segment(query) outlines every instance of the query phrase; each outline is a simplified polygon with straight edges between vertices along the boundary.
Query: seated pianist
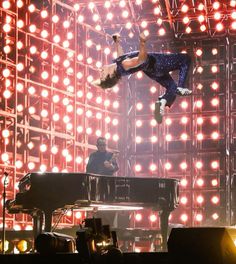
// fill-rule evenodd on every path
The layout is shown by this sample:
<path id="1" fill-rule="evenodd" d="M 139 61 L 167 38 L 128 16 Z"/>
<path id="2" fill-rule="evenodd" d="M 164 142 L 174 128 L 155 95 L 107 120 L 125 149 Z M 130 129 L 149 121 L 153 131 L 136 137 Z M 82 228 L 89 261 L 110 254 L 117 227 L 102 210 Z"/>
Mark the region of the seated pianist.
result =
<path id="1" fill-rule="evenodd" d="M 97 140 L 96 145 L 98 150 L 90 154 L 88 162 L 86 168 L 86 173 L 90 173 L 95 174 L 112 176 L 113 174 L 119 170 L 116 157 L 116 155 L 118 154 L 107 151 L 106 146 L 106 139 L 100 136 Z M 100 199 L 105 201 L 112 200 L 112 195 L 114 194 L 114 190 L 108 188 L 112 186 L 112 185 L 107 186 L 107 181 L 101 181 L 100 180 L 101 186 L 99 186 L 99 191 Z M 103 225 L 104 224 L 109 224 L 110 226 L 114 226 L 115 213 L 113 212 L 106 211 L 104 212 L 97 212 L 95 216 L 95 217 L 100 218 L 98 217 L 102 218 Z M 91 194 L 92 198 L 94 194 Z M 95 181 L 94 184 L 96 184 Z"/>

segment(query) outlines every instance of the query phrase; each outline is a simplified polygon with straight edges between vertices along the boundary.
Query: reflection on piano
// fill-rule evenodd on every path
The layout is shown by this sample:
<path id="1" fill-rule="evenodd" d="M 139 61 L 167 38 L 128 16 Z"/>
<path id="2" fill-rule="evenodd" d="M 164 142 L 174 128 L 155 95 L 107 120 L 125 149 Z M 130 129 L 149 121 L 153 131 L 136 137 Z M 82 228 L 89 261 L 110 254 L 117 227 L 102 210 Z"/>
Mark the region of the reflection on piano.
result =
<path id="1" fill-rule="evenodd" d="M 29 173 L 22 178 L 19 183 L 19 193 L 17 193 L 15 199 L 7 201 L 7 209 L 9 213 L 29 213 L 33 218 L 33 228 L 35 237 L 42 232 L 43 219 L 45 222 L 44 232 L 50 232 L 52 225 L 52 216 L 54 211 L 61 208 L 78 208 L 85 209 L 97 207 L 99 211 L 105 206 L 107 210 L 110 206 L 117 209 L 127 207 L 131 209 L 150 208 L 159 211 L 160 219 L 160 224 L 164 250 L 166 249 L 168 225 L 168 219 L 170 212 L 178 206 L 178 199 L 179 193 L 178 184 L 178 180 L 174 179 L 158 178 L 123 177 L 107 176 L 102 176 L 93 174 L 81 173 Z"/>

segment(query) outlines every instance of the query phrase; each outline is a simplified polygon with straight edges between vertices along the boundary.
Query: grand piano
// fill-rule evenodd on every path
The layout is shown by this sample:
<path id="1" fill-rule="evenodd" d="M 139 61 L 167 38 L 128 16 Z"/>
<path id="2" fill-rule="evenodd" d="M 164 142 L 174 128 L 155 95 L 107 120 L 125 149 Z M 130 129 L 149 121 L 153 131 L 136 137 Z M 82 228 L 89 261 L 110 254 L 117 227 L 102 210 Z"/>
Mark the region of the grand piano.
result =
<path id="1" fill-rule="evenodd" d="M 9 213 L 25 213 L 30 214 L 33 218 L 33 228 L 35 237 L 42 232 L 43 222 L 44 220 L 44 232 L 50 232 L 52 228 L 52 215 L 56 210 L 64 208 L 75 208 L 86 209 L 97 208 L 98 210 L 113 208 L 128 208 L 132 209 L 151 208 L 159 212 L 163 249 L 166 251 L 168 226 L 168 219 L 170 212 L 174 210 L 178 205 L 179 191 L 179 183 L 177 179 L 157 178 L 103 176 L 94 174 L 82 173 L 28 173 L 19 181 L 19 191 L 16 195 L 15 199 L 6 201 L 6 207 Z"/>

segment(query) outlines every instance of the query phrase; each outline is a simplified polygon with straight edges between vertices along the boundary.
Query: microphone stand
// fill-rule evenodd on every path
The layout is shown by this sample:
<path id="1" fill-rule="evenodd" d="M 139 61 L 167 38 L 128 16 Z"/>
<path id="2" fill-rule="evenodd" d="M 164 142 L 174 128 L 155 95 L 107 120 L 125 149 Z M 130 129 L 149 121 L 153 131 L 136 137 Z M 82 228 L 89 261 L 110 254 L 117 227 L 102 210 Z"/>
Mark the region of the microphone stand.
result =
<path id="1" fill-rule="evenodd" d="M 5 221 L 6 211 L 5 213 L 6 207 L 6 202 L 5 204 L 6 198 L 6 191 L 7 181 L 8 173 L 6 172 L 4 172 L 4 178 L 5 176 L 3 183 L 3 211 L 2 216 L 3 214 L 3 220 L 2 235 L 2 254 L 5 254 Z"/>

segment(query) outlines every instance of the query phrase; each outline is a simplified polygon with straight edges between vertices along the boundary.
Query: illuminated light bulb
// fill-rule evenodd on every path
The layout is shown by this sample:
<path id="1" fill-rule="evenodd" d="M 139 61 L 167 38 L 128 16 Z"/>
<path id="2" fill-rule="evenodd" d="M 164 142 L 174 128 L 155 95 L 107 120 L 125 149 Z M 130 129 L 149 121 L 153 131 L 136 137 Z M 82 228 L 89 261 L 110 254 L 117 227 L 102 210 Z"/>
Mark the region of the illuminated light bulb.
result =
<path id="1" fill-rule="evenodd" d="M 217 23 L 216 25 L 216 29 L 217 31 L 221 31 L 225 28 L 224 27 L 222 23 Z"/>
<path id="2" fill-rule="evenodd" d="M 99 20 L 99 15 L 98 14 L 94 14 L 93 17 L 93 21 L 96 22 Z"/>
<path id="3" fill-rule="evenodd" d="M 211 198 L 211 202 L 214 204 L 218 204 L 220 199 L 219 198 L 218 196 L 214 196 Z"/>
<path id="4" fill-rule="evenodd" d="M 105 121 L 107 124 L 111 122 L 111 119 L 108 115 L 105 119 Z"/>
<path id="5" fill-rule="evenodd" d="M 3 26 L 3 30 L 7 33 L 9 33 L 11 30 L 11 26 L 8 24 L 4 24 Z"/>
<path id="6" fill-rule="evenodd" d="M 136 122 L 136 126 L 139 127 L 143 126 L 142 125 L 142 121 L 141 120 L 137 120 Z"/>
<path id="7" fill-rule="evenodd" d="M 21 226 L 17 224 L 16 223 L 13 227 L 14 231 L 20 231 L 21 230 Z"/>
<path id="8" fill-rule="evenodd" d="M 42 38 L 46 39 L 47 38 L 49 34 L 47 30 L 42 30 L 40 34 Z"/>
<path id="9" fill-rule="evenodd" d="M 124 18 L 128 18 L 129 16 L 129 11 L 128 10 L 124 10 L 122 13 L 122 17 Z M 142 27 L 142 22 L 141 25 Z"/>
<path id="10" fill-rule="evenodd" d="M 89 38 L 86 42 L 86 46 L 89 47 L 91 47 L 93 44 L 92 40 L 90 39 Z"/>
<path id="11" fill-rule="evenodd" d="M 49 75 L 47 71 L 43 71 L 41 74 L 42 79 L 44 80 L 48 79 Z"/>
<path id="12" fill-rule="evenodd" d="M 19 50 L 23 48 L 23 44 L 22 41 L 18 41 L 17 43 L 17 47 Z"/>
<path id="13" fill-rule="evenodd" d="M 111 137 L 111 134 L 109 132 L 105 134 L 106 141 L 107 139 L 108 141 Z"/>
<path id="14" fill-rule="evenodd" d="M 213 213 L 215 214 L 212 214 L 212 219 L 215 220 L 219 219 L 219 215 L 217 213 Z"/>
<path id="15" fill-rule="evenodd" d="M 15 165 L 17 169 L 21 169 L 23 166 L 23 162 L 20 160 L 16 160 Z"/>
<path id="16" fill-rule="evenodd" d="M 52 78 L 52 82 L 54 83 L 58 83 L 59 79 L 60 78 L 56 75 L 53 75 Z"/>
<path id="17" fill-rule="evenodd" d="M 59 35 L 55 35 L 53 38 L 53 40 L 55 43 L 59 43 L 60 41 L 60 36 Z"/>
<path id="18" fill-rule="evenodd" d="M 81 156 L 77 156 L 75 160 L 75 161 L 77 164 L 81 164 L 83 160 Z"/>
<path id="19" fill-rule="evenodd" d="M 2 2 L 2 7 L 5 9 L 9 9 L 11 6 L 10 2 L 6 0 Z"/>
<path id="20" fill-rule="evenodd" d="M 125 29 L 129 29 L 128 30 L 132 28 L 132 23 L 131 22 L 127 22 L 125 26 L 127 28 Z"/>
<path id="21" fill-rule="evenodd" d="M 198 117 L 197 119 L 197 123 L 198 125 L 202 125 L 203 123 L 203 118 L 202 117 Z"/>
<path id="22" fill-rule="evenodd" d="M 104 6 L 104 7 L 108 9 L 109 8 L 111 7 L 111 2 L 109 1 L 105 1 Z"/>
<path id="23" fill-rule="evenodd" d="M 73 39 L 74 36 L 72 32 L 68 32 L 67 35 L 67 39 L 69 40 Z M 72 54 L 73 54 L 73 53 L 72 52 Z"/>
<path id="24" fill-rule="evenodd" d="M 42 144 L 41 146 L 40 144 L 40 151 L 42 152 L 46 152 L 47 150 L 47 145 L 46 144 Z"/>
<path id="25" fill-rule="evenodd" d="M 63 149 L 62 151 L 62 155 L 65 157 L 69 155 L 69 153 L 68 149 Z"/>
<path id="26" fill-rule="evenodd" d="M 3 50 L 5 54 L 9 54 L 11 51 L 12 50 L 10 46 L 9 45 L 5 45 L 7 46 L 4 46 Z"/>
<path id="27" fill-rule="evenodd" d="M 142 142 L 142 138 L 140 136 L 136 136 L 135 141 L 138 145 L 139 144 Z"/>
<path id="28" fill-rule="evenodd" d="M 76 212 L 75 215 L 76 220 L 77 219 L 81 219 L 82 217 L 82 216 L 81 212 Z"/>
<path id="29" fill-rule="evenodd" d="M 107 107 L 111 106 L 110 105 L 110 100 L 106 99 L 104 102 L 104 106 Z"/>
<path id="30" fill-rule="evenodd" d="M 183 4 L 181 8 L 181 11 L 184 13 L 188 12 L 189 8 L 189 6 L 185 4 Z"/>
<path id="31" fill-rule="evenodd" d="M 100 120 L 101 118 L 102 120 L 102 113 L 98 112 L 97 114 L 96 112 L 96 118 Z"/>
<path id="32" fill-rule="evenodd" d="M 131 40 L 134 36 L 133 32 L 130 32 L 128 35 L 130 39 L 131 37 Z"/>
<path id="33" fill-rule="evenodd" d="M 53 95 L 52 99 L 54 103 L 58 103 L 60 100 L 60 99 L 59 95 Z"/>
<path id="34" fill-rule="evenodd" d="M 141 110 L 143 109 L 143 104 L 141 103 L 137 103 L 136 105 L 136 109 L 140 111 Z"/>
<path id="35" fill-rule="evenodd" d="M 97 137 L 100 137 L 102 134 L 101 130 L 96 130 L 95 134 L 96 134 Z"/>
<path id="36" fill-rule="evenodd" d="M 39 170 L 40 168 L 40 172 L 42 172 L 42 173 L 46 171 L 47 170 L 47 166 L 45 164 L 41 164 Z"/>
<path id="37" fill-rule="evenodd" d="M 2 135 L 4 138 L 8 138 L 10 135 L 10 131 L 7 129 L 3 129 L 2 131 Z"/>
<path id="38" fill-rule="evenodd" d="M 150 221 L 152 222 L 156 222 L 157 220 L 157 216 L 155 214 L 151 214 L 149 218 Z"/>
<path id="39" fill-rule="evenodd" d="M 170 162 L 166 162 L 164 166 L 166 170 L 170 170 L 172 167 L 171 163 Z"/>
<path id="40" fill-rule="evenodd" d="M 152 172 L 157 170 L 157 165 L 153 163 L 151 164 L 150 164 L 149 169 L 151 172 L 152 170 Z"/>
<path id="41" fill-rule="evenodd" d="M 112 121 L 112 124 L 115 126 L 117 126 L 119 123 L 118 119 L 114 118 Z"/>
<path id="42" fill-rule="evenodd" d="M 81 108 L 77 108 L 76 112 L 78 115 L 82 115 L 83 113 L 83 109 Z"/>
<path id="43" fill-rule="evenodd" d="M 54 155 L 58 153 L 58 147 L 54 145 L 54 146 L 51 147 L 51 153 L 54 154 Z"/>
<path id="44" fill-rule="evenodd" d="M 187 16 L 185 16 L 182 21 L 183 21 L 184 24 L 188 24 L 190 21 L 189 17 Z"/>
<path id="45" fill-rule="evenodd" d="M 197 184 L 200 188 L 201 187 L 204 185 L 204 180 L 202 178 L 198 178 L 200 179 L 197 179 Z"/>
<path id="46" fill-rule="evenodd" d="M 84 19 L 84 16 L 83 15 L 79 15 L 77 20 L 79 23 L 83 23 Z"/>
<path id="47" fill-rule="evenodd" d="M 104 54 L 109 55 L 111 52 L 110 48 L 106 47 L 104 50 Z"/>
<path id="48" fill-rule="evenodd" d="M 68 78 L 64 78 L 63 83 L 66 87 L 67 86 L 70 84 L 70 79 Z"/>
<path id="49" fill-rule="evenodd" d="M 164 36 L 166 33 L 165 29 L 164 28 L 160 28 L 158 31 L 158 33 L 160 36 Z"/>
<path id="50" fill-rule="evenodd" d="M 219 86 L 220 85 L 216 82 L 214 82 L 211 84 L 211 88 L 214 90 L 218 90 Z"/>
<path id="51" fill-rule="evenodd" d="M 218 10 L 220 7 L 220 3 L 217 1 L 215 1 L 212 6 L 213 6 L 213 9 Z"/>
<path id="52" fill-rule="evenodd" d="M 29 12 L 32 13 L 36 10 L 36 8 L 34 4 L 30 4 L 28 7 Z"/>
<path id="53" fill-rule="evenodd" d="M 66 110 L 68 113 L 72 113 L 73 111 L 73 106 L 72 105 L 68 105 L 66 108 Z"/>
<path id="54" fill-rule="evenodd" d="M 11 85 L 11 80 L 10 79 L 6 79 L 5 82 L 6 89 L 7 87 L 8 89 Z"/>
<path id="55" fill-rule="evenodd" d="M 180 167 L 182 170 L 186 170 L 187 168 L 187 163 L 186 162 L 182 162 L 180 165 Z"/>
<path id="56" fill-rule="evenodd" d="M 22 92 L 24 89 L 24 87 L 22 83 L 17 83 L 16 88 L 18 92 Z"/>
<path id="57" fill-rule="evenodd" d="M 205 16 L 203 15 L 199 15 L 198 17 L 198 21 L 201 23 L 205 21 Z"/>
<path id="58" fill-rule="evenodd" d="M 218 71 L 218 67 L 215 65 L 214 64 L 211 68 L 212 73 L 217 73 Z"/>
<path id="59" fill-rule="evenodd" d="M 87 78 L 88 83 L 91 83 L 93 80 L 93 76 L 91 75 L 90 74 Z"/>
<path id="60" fill-rule="evenodd" d="M 121 0 L 119 3 L 119 5 L 122 9 L 123 8 L 126 6 L 126 1 L 125 0 Z"/>
<path id="61" fill-rule="evenodd" d="M 52 18 L 52 22 L 56 24 L 57 23 L 59 22 L 59 16 L 57 15 L 53 15 Z"/>
<path id="62" fill-rule="evenodd" d="M 86 127 L 86 132 L 88 135 L 92 134 L 92 128 L 88 127 L 87 129 Z"/>
<path id="63" fill-rule="evenodd" d="M 92 92 L 88 92 L 86 95 L 87 99 L 91 100 L 93 97 L 93 96 Z"/>
<path id="64" fill-rule="evenodd" d="M 188 135 L 186 133 L 182 133 L 181 135 L 181 139 L 184 141 L 186 141 L 188 139 Z"/>
<path id="65" fill-rule="evenodd" d="M 44 19 L 48 17 L 48 11 L 46 10 L 42 10 L 40 13 L 41 17 Z"/>
<path id="66" fill-rule="evenodd" d="M 196 220 L 197 222 L 201 222 L 203 219 L 203 215 L 201 214 L 197 214 L 196 216 Z"/>
<path id="67" fill-rule="evenodd" d="M 79 11 L 80 7 L 81 6 L 77 3 L 75 4 L 73 5 L 75 6 L 73 6 L 76 12 Z"/>
<path id="68" fill-rule="evenodd" d="M 7 78 L 8 77 L 9 77 L 11 72 L 10 71 L 7 67 L 6 70 L 5 68 L 2 72 L 3 77 Z"/>
<path id="69" fill-rule="evenodd" d="M 216 116 L 212 116 L 211 119 L 211 121 L 213 124 L 217 124 L 219 122 L 219 118 Z"/>
<path id="70" fill-rule="evenodd" d="M 156 143 L 158 139 L 157 136 L 153 135 L 152 137 L 151 135 L 151 141 L 152 143 Z"/>
<path id="71" fill-rule="evenodd" d="M 139 80 L 140 79 L 143 77 L 143 74 L 140 70 L 139 72 L 137 72 L 136 76 Z"/>
<path id="72" fill-rule="evenodd" d="M 147 21 L 143 21 L 142 20 L 141 25 L 142 28 L 146 28 L 148 25 Z"/>
<path id="73" fill-rule="evenodd" d="M 95 28 L 97 31 L 101 31 L 102 29 L 103 28 L 99 25 L 96 25 Z"/>
<path id="74" fill-rule="evenodd" d="M 222 13 L 216 12 L 214 15 L 214 19 L 216 20 L 220 20 L 222 15 L 220 14 Z"/>
<path id="75" fill-rule="evenodd" d="M 140 213 L 136 213 L 138 214 L 135 214 L 135 220 L 138 222 L 142 220 L 142 215 Z"/>
<path id="76" fill-rule="evenodd" d="M 154 15 L 159 15 L 161 11 L 159 7 L 157 7 L 159 6 L 155 7 L 153 11 L 154 13 Z"/>
<path id="77" fill-rule="evenodd" d="M 219 138 L 219 133 L 215 131 L 211 134 L 211 138 L 214 140 L 220 139 Z"/>
<path id="78" fill-rule="evenodd" d="M 53 57 L 53 61 L 56 63 L 58 63 L 60 60 L 60 56 L 58 55 L 54 55 Z"/>
<path id="79" fill-rule="evenodd" d="M 119 135 L 118 134 L 114 134 L 112 138 L 113 140 L 113 141 L 117 142 L 119 139 Z"/>
<path id="80" fill-rule="evenodd" d="M 203 3 L 199 3 L 198 8 L 199 11 L 203 11 L 205 7 Z"/>
<path id="81" fill-rule="evenodd" d="M 41 112 L 41 116 L 44 118 L 46 118 L 48 115 L 48 111 L 45 109 L 44 108 Z"/>
<path id="82" fill-rule="evenodd" d="M 190 34 L 192 30 L 191 27 L 188 26 L 188 28 L 187 26 L 185 30 L 187 34 Z"/>
<path id="83" fill-rule="evenodd" d="M 154 119 L 153 118 L 150 122 L 150 124 L 153 128 L 154 127 L 157 125 L 157 121 Z"/>
<path id="84" fill-rule="evenodd" d="M 181 123 L 183 124 L 187 124 L 188 120 L 189 119 L 185 116 L 184 115 L 181 119 Z"/>
<path id="85" fill-rule="evenodd" d="M 21 72 L 24 68 L 23 62 L 22 64 L 21 62 L 17 64 L 16 67 L 17 71 Z"/>
<path id="86" fill-rule="evenodd" d="M 18 8 L 22 8 L 24 4 L 22 0 L 18 0 L 17 2 L 17 6 Z"/>
<path id="87" fill-rule="evenodd" d="M 21 29 L 24 27 L 24 23 L 23 20 L 18 20 L 17 23 L 17 27 Z"/>
<path id="88" fill-rule="evenodd" d="M 188 102 L 186 101 L 182 101 L 181 104 L 181 108 L 186 109 L 188 108 Z"/>
<path id="89" fill-rule="evenodd" d="M 102 63 L 99 61 L 96 62 L 96 67 L 99 68 L 103 67 L 102 66 Z"/>
<path id="90" fill-rule="evenodd" d="M 212 161 L 211 164 L 212 169 L 218 169 L 219 167 L 219 162 L 217 161 Z"/>
<path id="91" fill-rule="evenodd" d="M 82 133 L 83 131 L 83 127 L 82 126 L 78 126 L 76 130 L 77 130 L 78 133 Z"/>
<path id="92" fill-rule="evenodd" d="M 203 104 L 202 100 L 198 100 L 195 102 L 196 108 L 202 108 Z"/>
<path id="93" fill-rule="evenodd" d="M 28 149 L 31 150 L 34 148 L 34 144 L 31 140 L 27 145 Z"/>
<path id="94" fill-rule="evenodd" d="M 28 109 L 29 114 L 31 114 L 32 115 L 36 113 L 36 108 L 32 106 L 31 105 Z"/>
<path id="95" fill-rule="evenodd" d="M 4 89 L 3 95 L 5 99 L 9 99 L 12 95 L 11 91 L 10 91 L 6 89 L 5 91 Z"/>
<path id="96" fill-rule="evenodd" d="M 201 25 L 200 28 L 200 29 L 202 32 L 206 31 L 206 26 L 205 25 Z"/>
<path id="97" fill-rule="evenodd" d="M 92 111 L 91 110 L 87 110 L 85 114 L 87 118 L 88 116 L 88 118 L 92 117 Z"/>
<path id="98" fill-rule="evenodd" d="M 69 28 L 70 26 L 70 22 L 67 20 L 63 22 L 63 27 L 65 28 Z"/>
<path id="99" fill-rule="evenodd" d="M 203 165 L 204 164 L 200 161 L 198 161 L 195 163 L 195 167 L 198 169 L 202 169 Z"/>
<path id="100" fill-rule="evenodd" d="M 203 71 L 203 67 L 201 66 L 200 66 L 198 68 L 197 66 L 197 71 L 200 75 Z"/>
<path id="101" fill-rule="evenodd" d="M 168 142 L 172 140 L 172 135 L 171 134 L 167 134 L 165 137 L 166 141 L 168 141 Z"/>
<path id="102" fill-rule="evenodd" d="M 140 164 L 136 164 L 135 166 L 135 170 L 136 172 L 140 172 L 142 170 L 142 166 Z"/>
<path id="103" fill-rule="evenodd" d="M 110 11 L 109 13 L 107 13 L 106 17 L 108 20 L 112 20 L 113 19 L 113 15 Z"/>
<path id="104" fill-rule="evenodd" d="M 28 165 L 28 169 L 30 170 L 34 170 L 35 168 L 35 163 L 33 162 L 29 162 Z"/>
<path id="105" fill-rule="evenodd" d="M 72 155 L 68 154 L 70 155 L 68 155 L 65 157 L 66 161 L 67 162 L 71 162 L 73 158 L 72 159 Z"/>
<path id="106" fill-rule="evenodd" d="M 32 54 L 36 54 L 37 50 L 36 46 L 31 46 L 30 49 L 30 53 Z"/>
<path id="107" fill-rule="evenodd" d="M 22 104 L 18 104 L 20 105 L 17 105 L 17 112 L 19 112 L 19 113 L 23 111 L 23 109 L 24 109 Z"/>
<path id="108" fill-rule="evenodd" d="M 66 116 L 63 117 L 63 122 L 66 123 L 70 122 L 70 117 L 66 115 Z"/>
<path id="109" fill-rule="evenodd" d="M 197 57 L 198 56 L 202 56 L 203 52 L 202 49 L 197 49 L 196 52 Z"/>
<path id="110" fill-rule="evenodd" d="M 35 33 L 37 28 L 36 29 L 36 25 L 33 24 L 29 26 L 29 30 L 31 33 Z"/>
<path id="111" fill-rule="evenodd" d="M 214 187 L 218 186 L 218 180 L 216 179 L 212 179 L 211 181 L 211 185 Z"/>
<path id="112" fill-rule="evenodd" d="M 236 21 L 233 21 L 231 25 L 231 28 L 234 30 L 236 30 Z"/>
<path id="113" fill-rule="evenodd" d="M 68 40 L 65 40 L 65 42 L 64 40 L 62 44 L 64 48 L 69 48 L 70 44 Z"/>
<path id="114" fill-rule="evenodd" d="M 180 202 L 181 204 L 186 205 L 188 201 L 187 197 L 185 196 L 184 196 L 180 198 Z"/>
<path id="115" fill-rule="evenodd" d="M 203 134 L 202 133 L 198 133 L 197 135 L 197 139 L 198 141 L 202 141 L 204 138 Z"/>
<path id="116" fill-rule="evenodd" d="M 180 184 L 182 187 L 186 187 L 188 184 L 188 183 L 187 179 L 181 179 Z"/>
<path id="117" fill-rule="evenodd" d="M 183 222 L 187 222 L 188 218 L 187 214 L 183 214 L 180 216 L 180 220 Z"/>
<path id="118" fill-rule="evenodd" d="M 213 98 L 211 101 L 212 106 L 218 106 L 219 104 L 219 99 L 217 98 Z"/>
<path id="119" fill-rule="evenodd" d="M 40 56 L 41 56 L 42 59 L 47 59 L 48 57 L 48 52 L 46 51 L 42 51 Z"/>
<path id="120" fill-rule="evenodd" d="M 204 199 L 202 195 L 199 195 L 199 197 L 198 195 L 196 199 L 197 203 L 202 204 L 204 201 Z"/>
<path id="121" fill-rule="evenodd" d="M 2 153 L 1 158 L 3 162 L 7 162 L 9 160 L 9 156 L 8 153 Z"/>

